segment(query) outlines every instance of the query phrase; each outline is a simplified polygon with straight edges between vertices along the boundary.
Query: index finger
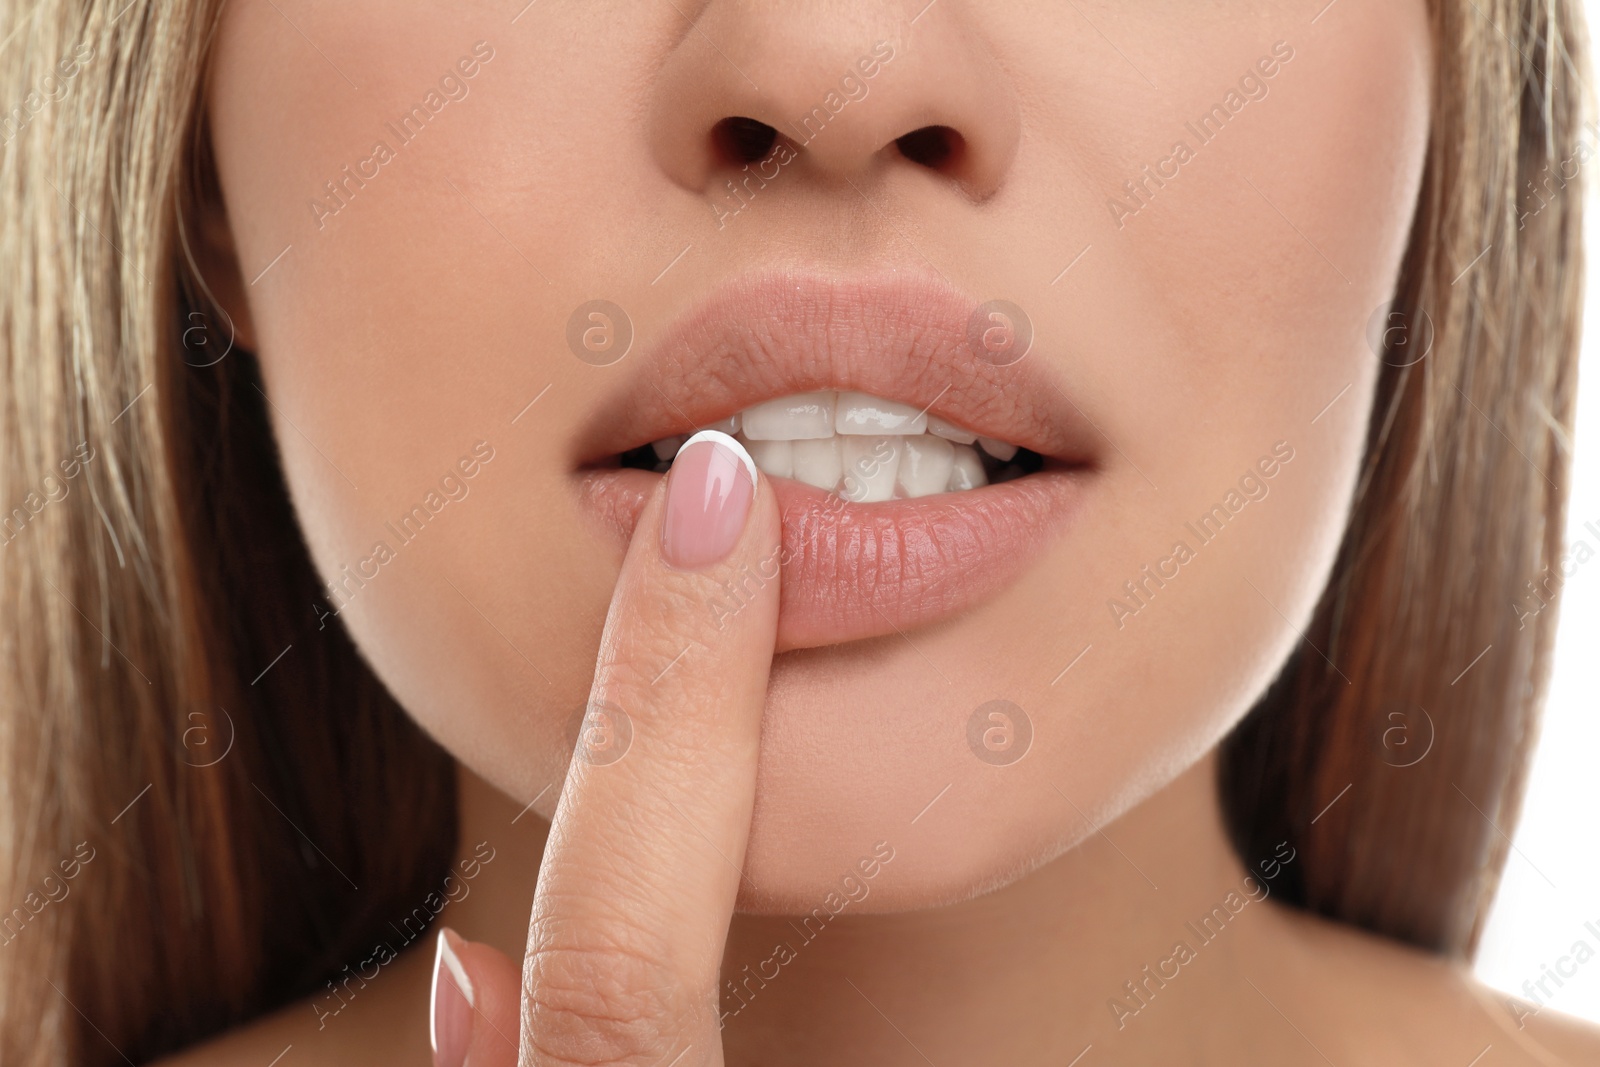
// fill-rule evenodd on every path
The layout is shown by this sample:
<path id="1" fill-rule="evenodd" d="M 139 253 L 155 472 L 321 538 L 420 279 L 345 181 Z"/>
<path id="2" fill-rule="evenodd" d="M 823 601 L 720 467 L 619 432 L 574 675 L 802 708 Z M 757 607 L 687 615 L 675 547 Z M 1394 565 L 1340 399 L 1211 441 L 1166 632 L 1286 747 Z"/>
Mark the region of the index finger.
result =
<path id="1" fill-rule="evenodd" d="M 687 441 L 639 519 L 610 606 L 592 689 L 588 722 L 609 718 L 612 730 L 632 729 L 622 758 L 597 757 L 581 736 L 555 814 L 535 897 L 524 969 L 523 1058 L 524 1064 L 721 1063 L 717 987 L 722 950 L 737 894 L 754 796 L 760 722 L 776 635 L 780 528 L 774 495 L 738 441 L 710 430 Z M 749 571 L 765 579 L 736 610 L 726 610 L 727 589 Z"/>

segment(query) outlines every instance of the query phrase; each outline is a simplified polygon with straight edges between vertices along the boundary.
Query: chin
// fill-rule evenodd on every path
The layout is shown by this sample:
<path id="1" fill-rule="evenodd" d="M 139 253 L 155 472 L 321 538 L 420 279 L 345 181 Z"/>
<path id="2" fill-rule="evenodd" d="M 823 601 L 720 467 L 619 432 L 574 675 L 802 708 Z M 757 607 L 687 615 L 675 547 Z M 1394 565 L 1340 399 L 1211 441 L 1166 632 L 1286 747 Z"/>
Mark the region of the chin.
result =
<path id="1" fill-rule="evenodd" d="M 1083 810 L 1123 810 L 1148 793 L 1123 788 L 1131 761 L 1143 764 L 1140 753 L 1123 744 L 1096 760 L 1080 741 L 1095 716 L 1064 717 L 1056 729 L 1013 722 L 1009 740 L 1026 748 L 978 756 L 970 740 L 969 721 L 995 697 L 993 674 L 982 666 L 990 657 L 972 624 L 916 635 L 917 648 L 898 638 L 782 654 L 775 661 L 764 721 L 755 805 L 738 907 L 745 914 L 805 915 L 820 907 L 849 914 L 904 912 L 956 904 L 1003 888 L 1061 855 L 1094 832 L 1057 785 L 1069 782 Z M 930 671 L 923 654 L 939 658 L 944 675 Z M 1021 702 L 1042 708 L 1037 694 L 1018 695 Z M 975 643 L 966 656 L 953 655 L 952 648 Z M 1099 763 L 1103 774 L 1091 773 L 1088 764 Z"/>

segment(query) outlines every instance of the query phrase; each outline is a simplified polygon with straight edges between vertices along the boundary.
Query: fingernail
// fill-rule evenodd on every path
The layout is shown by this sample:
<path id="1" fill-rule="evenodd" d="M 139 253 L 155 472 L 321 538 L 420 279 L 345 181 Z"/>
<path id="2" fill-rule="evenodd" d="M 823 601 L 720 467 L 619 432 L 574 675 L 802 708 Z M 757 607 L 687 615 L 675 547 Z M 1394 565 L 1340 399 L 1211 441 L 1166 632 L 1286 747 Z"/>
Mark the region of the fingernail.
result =
<path id="1" fill-rule="evenodd" d="M 430 1039 L 435 1067 L 463 1067 L 470 1043 L 474 1005 L 472 985 L 455 950 L 461 939 L 451 930 L 444 928 L 439 932 L 433 973 L 430 1015 Z"/>
<path id="2" fill-rule="evenodd" d="M 667 497 L 661 535 L 661 552 L 667 563 L 680 569 L 696 570 L 718 562 L 730 552 L 740 536 L 754 498 L 756 481 L 755 464 L 739 441 L 721 431 L 703 430 L 690 437 L 676 455 L 668 476 Z"/>

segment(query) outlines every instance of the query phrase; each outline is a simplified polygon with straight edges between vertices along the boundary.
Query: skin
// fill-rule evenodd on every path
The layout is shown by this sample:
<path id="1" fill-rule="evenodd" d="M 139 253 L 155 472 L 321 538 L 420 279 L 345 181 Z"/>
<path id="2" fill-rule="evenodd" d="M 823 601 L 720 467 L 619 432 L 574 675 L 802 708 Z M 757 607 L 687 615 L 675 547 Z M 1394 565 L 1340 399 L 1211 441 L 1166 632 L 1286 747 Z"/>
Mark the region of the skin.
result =
<path id="1" fill-rule="evenodd" d="M 1393 287 L 1418 187 L 1428 127 L 1431 44 L 1422 1 L 1345 0 L 1311 25 L 1316 5 L 1236 0 L 1204 5 L 940 3 L 916 14 L 882 3 L 643 5 L 545 0 L 516 17 L 503 5 L 234 1 L 223 17 L 208 105 L 224 199 L 205 228 L 214 287 L 263 370 L 287 478 L 314 561 L 333 580 L 481 440 L 494 449 L 459 500 L 343 607 L 339 617 L 390 690 L 463 767 L 463 849 L 491 840 L 499 857 L 449 915 L 503 1030 L 512 1030 L 530 911 L 603 941 L 606 915 L 564 913 L 546 886 L 628 864 L 662 892 L 629 906 L 636 925 L 688 938 L 687 983 L 740 973 L 882 840 L 895 852 L 870 889 L 719 1034 L 728 1063 L 1068 1063 L 1089 1044 L 1098 1062 L 1435 1062 L 1576 1063 L 1600 1041 L 1550 1012 L 1519 1021 L 1454 966 L 1269 903 L 1251 903 L 1223 938 L 1121 1026 L 1107 1002 L 1250 873 L 1226 842 L 1212 787 L 1213 750 L 1293 650 L 1325 583 L 1348 511 L 1378 366 L 1363 334 Z M 577 446 L 632 366 L 591 367 L 563 339 L 571 310 L 599 294 L 627 310 L 640 351 L 718 284 L 773 266 L 848 278 L 869 268 L 940 277 L 978 299 L 1002 293 L 1029 314 L 1037 339 L 1031 354 L 1099 432 L 1080 513 L 1021 579 L 966 614 L 911 633 L 773 654 L 755 611 L 741 640 L 683 632 L 628 607 L 656 587 L 646 550 L 596 526 L 580 502 Z M 622 794 L 568 771 L 572 715 L 609 675 L 594 669 L 609 606 L 613 626 L 653 651 L 630 667 L 654 675 L 670 637 L 700 640 L 678 686 L 633 704 L 642 722 L 759 725 L 759 745 L 728 765 L 728 788 L 693 793 L 699 823 L 652 842 L 613 814 L 675 779 L 659 749 L 679 734 L 645 729 Z M 196 1052 L 184 1063 L 262 1063 L 292 1043 L 298 1062 L 427 1062 L 428 947 L 405 953 L 331 1021 L 303 1004 Z M 803 114 L 879 39 L 896 42 L 895 58 L 757 201 L 718 228 L 719 164 L 707 136 L 719 119 Z M 1179 577 L 1120 625 L 1107 603 L 1281 442 L 1294 457 Z M 1294 49 L 1265 89 L 1135 214 L 1117 219 L 1107 200 L 1158 160 L 1279 41 Z M 455 99 L 333 215 L 309 203 L 480 40 L 494 50 Z M 1036 731 L 1028 758 L 1001 768 L 975 760 L 964 735 L 971 710 L 999 696 L 1025 708 Z M 943 175 L 902 158 L 893 138 L 932 123 L 961 133 L 968 151 Z M 691 1032 L 684 1010 L 652 1019 L 653 1037 Z"/>

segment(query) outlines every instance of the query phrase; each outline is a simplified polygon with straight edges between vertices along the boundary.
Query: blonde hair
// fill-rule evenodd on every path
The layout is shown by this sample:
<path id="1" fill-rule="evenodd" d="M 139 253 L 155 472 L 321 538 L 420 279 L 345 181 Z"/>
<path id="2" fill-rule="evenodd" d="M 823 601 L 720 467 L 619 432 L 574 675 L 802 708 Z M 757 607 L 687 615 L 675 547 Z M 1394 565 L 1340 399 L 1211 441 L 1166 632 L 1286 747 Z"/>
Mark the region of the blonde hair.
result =
<path id="1" fill-rule="evenodd" d="M 1564 532 L 1583 277 L 1581 163 L 1600 141 L 1580 142 L 1583 116 L 1593 110 L 1586 93 L 1587 43 L 1577 5 L 1556 0 L 1432 4 L 1438 55 L 1433 123 L 1417 213 L 1389 319 L 1364 471 L 1341 553 L 1305 641 L 1263 700 L 1222 747 L 1221 790 L 1237 848 L 1249 857 L 1286 838 L 1300 847 L 1286 896 L 1305 907 L 1451 956 L 1468 956 L 1476 945 L 1505 861 L 1547 678 L 1556 611 L 1517 619 L 1529 584 L 1557 564 Z"/>
<path id="2" fill-rule="evenodd" d="M 211 363 L 229 339 L 218 312 L 207 301 L 184 240 L 211 185 L 200 106 L 207 48 L 218 14 L 211 0 L 9 4 L 0 39 L 9 39 L 0 99 L 23 101 L 29 114 L 0 155 L 0 362 L 0 507 L 28 513 L 0 553 L 5 625 L 0 647 L 0 1063 L 96 1063 L 149 1058 L 319 987 L 436 886 L 454 850 L 453 766 L 396 707 L 339 630 L 314 628 L 318 584 L 296 532 L 249 356 L 237 351 Z M 93 452 L 56 500 L 33 512 L 26 493 L 85 441 Z M 60 87 L 29 100 L 48 63 Z M 69 77 L 56 63 L 87 52 Z"/>
<path id="3" fill-rule="evenodd" d="M 319 987 L 442 879 L 454 845 L 453 765 L 399 710 L 338 630 L 309 627 L 320 587 L 293 522 L 250 354 L 215 356 L 227 334 L 185 246 L 200 202 L 216 197 L 201 109 L 214 0 L 45 0 L 4 6 L 2 99 L 24 103 L 0 153 L 0 508 L 26 512 L 0 550 L 0 790 L 0 1028 L 0 1062 L 101 1064 L 158 1056 Z M 1385 367 L 1373 415 L 1368 464 L 1340 562 L 1309 637 L 1343 672 L 1305 650 L 1225 746 L 1221 787 L 1239 850 L 1255 856 L 1288 837 L 1305 858 L 1288 867 L 1304 906 L 1451 954 L 1469 952 L 1505 855 L 1498 832 L 1513 820 L 1549 651 L 1553 611 L 1510 633 L 1508 605 L 1557 557 L 1562 529 L 1580 283 L 1580 195 L 1566 186 L 1521 226 L 1518 195 L 1574 146 L 1580 123 L 1581 28 L 1570 0 L 1478 0 L 1468 12 L 1437 4 L 1438 92 L 1425 183 L 1395 308 L 1409 324 L 1432 317 L 1433 350 L 1420 364 Z M 1406 768 L 1379 759 L 1375 711 L 1391 698 L 1427 708 L 1438 730 L 1429 756 Z M 1449 680 L 1488 644 L 1465 686 Z M 1348 783 L 1343 799 L 1313 824 L 1314 815 Z"/>

